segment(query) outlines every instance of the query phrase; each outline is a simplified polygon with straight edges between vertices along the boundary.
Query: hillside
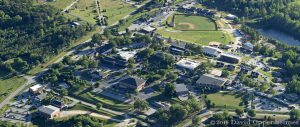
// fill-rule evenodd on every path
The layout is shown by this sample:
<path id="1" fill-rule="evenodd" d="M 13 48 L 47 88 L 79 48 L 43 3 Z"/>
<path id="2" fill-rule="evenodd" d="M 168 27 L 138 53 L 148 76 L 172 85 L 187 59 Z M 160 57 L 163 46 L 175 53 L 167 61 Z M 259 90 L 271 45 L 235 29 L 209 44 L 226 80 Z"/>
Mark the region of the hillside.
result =
<path id="1" fill-rule="evenodd" d="M 70 21 L 64 17 L 58 14 L 59 11 L 48 5 L 33 5 L 32 0 L 0 0 L 0 69 L 0 75 L 2 75 L 16 71 L 21 72 L 25 71 L 29 69 L 34 65 L 45 62 L 52 56 L 53 56 L 70 45 L 71 45 L 73 41 L 81 37 L 93 28 L 89 26 L 82 25 L 77 27 L 72 27 L 69 25 Z"/>

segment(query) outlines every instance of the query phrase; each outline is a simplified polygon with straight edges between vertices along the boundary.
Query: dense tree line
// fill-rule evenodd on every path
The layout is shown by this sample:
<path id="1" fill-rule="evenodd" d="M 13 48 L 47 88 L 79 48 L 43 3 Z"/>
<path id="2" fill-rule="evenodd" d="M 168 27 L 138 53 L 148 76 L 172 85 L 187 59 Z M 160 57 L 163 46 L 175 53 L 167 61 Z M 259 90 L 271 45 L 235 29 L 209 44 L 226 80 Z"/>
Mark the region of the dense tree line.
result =
<path id="1" fill-rule="evenodd" d="M 181 104 L 173 104 L 169 110 L 161 109 L 158 110 L 152 117 L 156 119 L 156 125 L 154 126 L 171 126 L 181 121 L 192 114 L 194 114 L 200 111 L 201 110 L 203 105 L 202 102 L 198 101 L 194 96 L 190 96 L 188 100 L 185 101 Z"/>
<path id="2" fill-rule="evenodd" d="M 1 70 L 5 70 L 1 73 L 9 73 L 15 71 L 21 72 L 26 70 L 34 65 L 47 61 L 50 57 L 55 55 L 69 46 L 77 39 L 83 36 L 89 31 L 93 29 L 93 27 L 89 25 L 84 25 L 73 27 L 69 24 L 71 21 L 62 16 L 57 13 L 60 11 L 48 5 L 33 5 L 32 0 L 0 0 L 0 60 L 1 64 L 0 66 Z M 15 58 L 19 58 L 13 61 L 14 66 L 8 62 L 4 64 L 5 61 L 10 60 Z"/>
<path id="3" fill-rule="evenodd" d="M 300 5 L 296 3 L 295 4 L 295 0 L 198 0 L 199 2 L 211 7 L 216 8 L 227 11 L 232 12 L 238 15 L 249 18 L 255 18 L 262 19 L 260 23 L 261 23 L 267 27 L 275 28 L 281 31 L 283 31 L 292 35 L 300 39 L 300 9 L 299 11 Z"/>
<path id="4" fill-rule="evenodd" d="M 69 118 L 71 119 L 66 119 L 58 121 L 59 120 L 48 120 L 37 116 L 36 118 L 33 118 L 33 124 L 38 126 L 45 127 L 102 127 L 108 123 L 107 121 L 101 120 L 97 118 L 83 115 L 78 115 L 80 116 L 76 116 Z"/>

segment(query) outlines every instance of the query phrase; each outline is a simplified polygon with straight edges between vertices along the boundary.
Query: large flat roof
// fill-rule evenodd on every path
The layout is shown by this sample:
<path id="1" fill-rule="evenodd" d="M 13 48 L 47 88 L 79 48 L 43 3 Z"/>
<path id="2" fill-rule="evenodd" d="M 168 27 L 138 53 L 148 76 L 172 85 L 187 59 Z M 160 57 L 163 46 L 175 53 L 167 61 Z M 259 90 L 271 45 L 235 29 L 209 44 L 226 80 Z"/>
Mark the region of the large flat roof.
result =
<path id="1" fill-rule="evenodd" d="M 233 54 L 228 53 L 224 53 L 220 55 L 223 56 L 224 56 L 232 58 L 239 59 L 240 61 L 241 57 Z"/>
<path id="2" fill-rule="evenodd" d="M 201 64 L 200 62 L 185 58 L 182 59 L 176 63 L 177 66 L 192 70 L 193 70 Z"/>
<path id="3" fill-rule="evenodd" d="M 42 106 L 38 108 L 38 111 L 43 112 L 43 113 L 51 115 L 53 113 L 57 111 L 60 111 L 60 109 L 51 105 L 46 105 L 48 106 Z"/>

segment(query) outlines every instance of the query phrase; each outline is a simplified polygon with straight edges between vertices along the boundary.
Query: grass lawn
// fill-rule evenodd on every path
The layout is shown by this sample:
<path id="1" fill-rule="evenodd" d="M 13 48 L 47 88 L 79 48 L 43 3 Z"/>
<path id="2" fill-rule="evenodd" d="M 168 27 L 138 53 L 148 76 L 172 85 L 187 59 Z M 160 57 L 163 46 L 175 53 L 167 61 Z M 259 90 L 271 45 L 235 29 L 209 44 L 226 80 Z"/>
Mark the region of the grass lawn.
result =
<path id="1" fill-rule="evenodd" d="M 171 37 L 173 39 L 180 40 L 188 42 L 196 43 L 202 45 L 208 45 L 210 41 L 211 42 L 214 41 L 219 42 L 223 44 L 228 44 L 231 40 L 231 39 L 230 35 L 224 32 L 220 31 L 168 31 L 168 30 L 163 28 L 163 29 L 158 30 L 157 33 L 167 38 Z"/>
<path id="2" fill-rule="evenodd" d="M 175 15 L 175 29 L 180 30 L 206 30 L 204 31 L 216 30 L 216 26 L 214 22 L 209 18 L 201 16 L 185 15 Z"/>
<path id="3" fill-rule="evenodd" d="M 101 114 L 112 117 L 116 117 L 117 115 L 111 113 L 106 111 L 93 108 L 82 104 L 76 104 L 75 106 L 70 109 L 71 110 L 77 110 L 90 111 L 96 113 Z"/>
<path id="4" fill-rule="evenodd" d="M 261 69 L 258 69 L 258 73 L 259 72 L 268 77 L 272 80 L 273 79 L 272 72 L 270 71 L 266 72 Z"/>
<path id="5" fill-rule="evenodd" d="M 77 3 L 70 9 L 68 14 L 77 18 L 81 18 L 80 19 L 93 24 L 96 24 L 96 20 L 95 18 L 97 17 L 96 4 L 95 0 L 81 0 Z"/>
<path id="6" fill-rule="evenodd" d="M 118 21 L 123 18 L 127 15 L 134 11 L 135 9 L 132 5 L 124 3 L 122 0 L 100 0 L 100 4 L 102 8 L 104 15 L 108 17 L 108 25 L 112 25 Z"/>
<path id="7" fill-rule="evenodd" d="M 9 97 L 9 94 L 13 92 L 27 81 L 25 78 L 21 77 L 11 77 L 13 78 L 5 79 L 0 79 L 0 102 L 2 102 L 8 95 Z"/>
<path id="8" fill-rule="evenodd" d="M 109 108 L 113 110 L 122 111 L 126 111 L 132 108 L 132 105 L 126 104 L 112 100 L 112 99 L 104 97 L 99 95 L 95 96 L 90 93 L 91 92 L 86 91 L 83 93 L 82 94 L 79 90 L 79 92 L 74 93 L 72 97 L 76 98 L 77 99 L 81 100 L 94 104 L 100 103 L 102 104 L 104 108 Z"/>
<path id="9" fill-rule="evenodd" d="M 76 0 L 54 0 L 56 1 L 48 2 L 48 4 L 53 6 L 57 8 L 62 10 L 66 7 L 70 5 L 71 3 L 75 1 Z"/>
<path id="10" fill-rule="evenodd" d="M 242 109 L 244 107 L 240 106 L 239 105 L 241 101 L 242 101 L 240 97 L 236 97 L 235 95 L 228 92 L 218 92 L 220 93 L 216 93 L 207 95 L 207 98 L 213 103 L 215 103 L 216 108 L 227 109 L 234 109 L 238 108 Z"/>

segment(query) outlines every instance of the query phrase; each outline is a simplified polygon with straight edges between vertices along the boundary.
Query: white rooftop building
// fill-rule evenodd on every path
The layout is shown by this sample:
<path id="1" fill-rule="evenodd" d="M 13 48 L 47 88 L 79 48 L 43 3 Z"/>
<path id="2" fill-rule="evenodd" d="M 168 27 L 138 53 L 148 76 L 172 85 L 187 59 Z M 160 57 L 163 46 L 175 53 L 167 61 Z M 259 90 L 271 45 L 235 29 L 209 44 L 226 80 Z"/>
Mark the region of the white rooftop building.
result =
<path id="1" fill-rule="evenodd" d="M 43 89 L 42 85 L 38 84 L 37 85 L 31 86 L 29 89 L 30 92 L 34 94 L 39 93 L 41 93 L 39 92 Z"/>
<path id="2" fill-rule="evenodd" d="M 203 49 L 204 54 L 217 57 L 222 53 L 222 50 L 218 48 L 209 46 L 204 46 Z"/>
<path id="3" fill-rule="evenodd" d="M 156 30 L 156 28 L 149 26 L 147 26 L 142 29 L 142 30 L 147 33 L 148 33 L 152 32 Z"/>
<path id="4" fill-rule="evenodd" d="M 123 59 L 127 61 L 131 58 L 133 58 L 136 54 L 138 52 L 134 51 L 124 51 L 120 50 L 117 54 Z"/>
<path id="5" fill-rule="evenodd" d="M 185 69 L 192 70 L 193 70 L 201 64 L 200 62 L 189 59 L 184 58 L 182 59 L 176 63 L 177 66 Z"/>
<path id="6" fill-rule="evenodd" d="M 234 19 L 238 18 L 238 17 L 232 14 L 229 14 L 225 17 L 230 20 L 234 20 Z"/>

